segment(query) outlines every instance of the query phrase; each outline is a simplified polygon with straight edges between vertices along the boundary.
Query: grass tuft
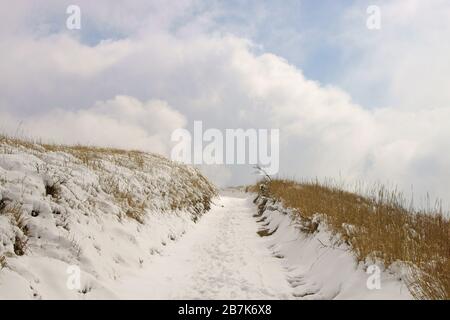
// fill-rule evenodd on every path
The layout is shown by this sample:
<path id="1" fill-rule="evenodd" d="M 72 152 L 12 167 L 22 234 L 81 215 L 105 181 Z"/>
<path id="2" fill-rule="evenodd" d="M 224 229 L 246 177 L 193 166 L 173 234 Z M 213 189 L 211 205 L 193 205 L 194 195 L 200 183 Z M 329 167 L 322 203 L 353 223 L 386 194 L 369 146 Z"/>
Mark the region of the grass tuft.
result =
<path id="1" fill-rule="evenodd" d="M 0 255 L 0 270 L 1 270 L 6 267 L 7 267 L 7 264 L 6 257 L 2 255 L 1 257 Z"/>

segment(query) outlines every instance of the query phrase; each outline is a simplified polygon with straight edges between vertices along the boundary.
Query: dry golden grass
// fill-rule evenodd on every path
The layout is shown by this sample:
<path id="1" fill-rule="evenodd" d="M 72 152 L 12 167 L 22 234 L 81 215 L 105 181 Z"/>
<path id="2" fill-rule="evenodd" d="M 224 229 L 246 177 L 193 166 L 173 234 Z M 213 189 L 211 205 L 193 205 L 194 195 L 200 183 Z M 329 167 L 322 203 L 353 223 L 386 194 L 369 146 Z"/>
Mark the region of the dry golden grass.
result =
<path id="1" fill-rule="evenodd" d="M 345 191 L 338 187 L 331 184 L 322 184 L 317 181 L 299 183 L 287 180 L 274 180 L 267 183 L 267 196 L 283 201 L 285 206 L 296 209 L 299 218 L 308 219 L 318 213 L 324 216 L 327 224 L 333 233 L 339 234 L 344 241 L 351 246 L 359 260 L 363 261 L 367 258 L 382 259 L 387 267 L 397 261 L 401 261 L 410 267 L 410 278 L 407 283 L 413 296 L 419 299 L 450 299 L 450 224 L 449 219 L 445 218 L 440 208 L 423 210 L 408 209 L 401 194 L 395 191 L 390 193 L 385 187 L 374 188 L 367 197 Z"/>
<path id="2" fill-rule="evenodd" d="M 5 202 L 3 198 L 0 202 L 0 215 L 6 215 L 10 217 L 11 221 L 21 232 L 17 232 L 15 237 L 14 244 L 14 253 L 18 256 L 24 255 L 27 249 L 27 245 L 29 234 L 29 230 L 27 224 L 26 219 L 23 213 L 21 205 L 15 202 L 11 201 Z"/>
<path id="3" fill-rule="evenodd" d="M 6 257 L 4 256 L 0 256 L 0 270 L 6 267 L 7 266 Z"/>
<path id="4" fill-rule="evenodd" d="M 121 188 L 117 180 L 112 176 L 107 176 L 101 180 L 101 185 L 104 191 L 108 194 L 112 196 L 114 200 L 122 209 L 126 216 L 137 221 L 142 224 L 144 223 L 144 218 L 145 214 L 146 206 L 145 202 L 140 202 L 134 198 L 132 192 L 124 188 Z"/>
<path id="5" fill-rule="evenodd" d="M 144 152 L 133 150 L 126 150 L 113 148 L 79 145 L 80 144 L 72 145 L 54 144 L 39 142 L 41 141 L 34 141 L 30 139 L 22 139 L 0 134 L 0 144 L 12 146 L 18 148 L 22 147 L 28 150 L 55 152 L 62 152 L 67 153 L 77 158 L 85 165 L 94 169 L 98 168 L 98 161 L 102 159 L 105 156 L 127 156 L 128 159 L 138 167 L 142 169 L 145 162 L 144 156 Z M 4 152 L 8 153 L 6 149 Z"/>

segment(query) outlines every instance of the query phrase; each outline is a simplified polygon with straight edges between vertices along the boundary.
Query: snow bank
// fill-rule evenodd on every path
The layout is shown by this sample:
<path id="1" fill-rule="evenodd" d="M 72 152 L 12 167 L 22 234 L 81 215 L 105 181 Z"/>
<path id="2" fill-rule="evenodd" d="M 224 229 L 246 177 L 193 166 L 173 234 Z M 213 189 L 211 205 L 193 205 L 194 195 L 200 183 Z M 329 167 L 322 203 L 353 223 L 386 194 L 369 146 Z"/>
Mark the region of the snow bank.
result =
<path id="1" fill-rule="evenodd" d="M 211 199 L 217 192 L 197 170 L 180 164 L 176 164 L 162 157 L 144 153 L 82 147 L 64 147 L 33 144 L 0 137 L 0 299 L 51 299 L 116 298 L 117 294 L 109 289 L 110 283 L 143 267 L 169 243 L 181 237 L 209 207 Z M 78 267 L 81 271 L 81 286 L 77 288 L 70 285 Z"/>
<path id="2" fill-rule="evenodd" d="M 288 280 L 294 289 L 293 295 L 298 298 L 309 299 L 413 299 L 403 281 L 404 275 L 401 266 L 393 266 L 386 270 L 381 263 L 375 264 L 370 262 L 358 263 L 349 246 L 329 231 L 319 215 L 310 221 L 301 221 L 295 213 L 285 208 L 279 202 L 259 196 L 255 201 L 258 205 L 259 213 L 255 216 L 261 224 L 260 235 L 265 238 L 269 247 L 276 257 L 280 258 L 288 273 Z M 381 271 L 377 282 L 377 270 Z"/>

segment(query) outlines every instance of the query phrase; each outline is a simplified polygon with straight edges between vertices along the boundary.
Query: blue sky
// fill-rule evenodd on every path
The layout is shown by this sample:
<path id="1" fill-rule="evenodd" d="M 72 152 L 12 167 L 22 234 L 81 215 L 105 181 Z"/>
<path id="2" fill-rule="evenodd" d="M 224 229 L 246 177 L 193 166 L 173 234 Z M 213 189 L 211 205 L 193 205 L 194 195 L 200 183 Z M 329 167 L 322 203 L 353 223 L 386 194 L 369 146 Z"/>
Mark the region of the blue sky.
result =
<path id="1" fill-rule="evenodd" d="M 356 28 L 365 33 L 366 10 L 369 5 L 376 5 L 379 1 L 341 1 L 325 0 L 321 1 L 307 0 L 267 0 L 261 1 L 255 0 L 245 1 L 233 0 L 231 1 L 213 1 L 199 2 L 190 13 L 190 19 L 203 15 L 210 15 L 213 22 L 210 30 L 214 31 L 229 32 L 250 39 L 258 46 L 260 52 L 270 52 L 284 58 L 290 63 L 301 69 L 306 76 L 322 83 L 342 86 L 350 93 L 356 101 L 368 107 L 374 107 L 383 102 L 380 98 L 374 99 L 373 91 L 382 91 L 377 84 L 363 92 L 358 91 L 343 81 L 341 75 L 346 72 L 347 67 L 352 65 L 365 53 L 360 51 L 355 47 L 349 49 L 342 40 L 342 33 L 347 32 L 342 27 L 343 20 L 348 13 L 349 8 L 354 7 L 361 12 L 360 20 L 354 21 Z"/>
<path id="2" fill-rule="evenodd" d="M 339 69 L 343 67 L 340 46 L 333 43 L 333 39 L 336 35 L 336 26 L 350 1 L 307 1 L 290 0 L 286 1 L 250 1 L 240 4 L 243 1 L 221 1 L 219 6 L 223 11 L 216 20 L 221 27 L 249 38 L 263 46 L 263 49 L 283 57 L 304 71 L 307 76 L 323 82 L 330 82 L 335 78 L 333 74 Z"/>

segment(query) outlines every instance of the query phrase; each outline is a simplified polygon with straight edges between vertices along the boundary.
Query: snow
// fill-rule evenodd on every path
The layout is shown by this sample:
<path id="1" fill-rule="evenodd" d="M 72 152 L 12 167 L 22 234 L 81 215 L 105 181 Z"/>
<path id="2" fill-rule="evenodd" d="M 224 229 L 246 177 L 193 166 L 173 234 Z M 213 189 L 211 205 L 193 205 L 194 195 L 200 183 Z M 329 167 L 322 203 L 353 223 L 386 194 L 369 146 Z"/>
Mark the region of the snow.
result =
<path id="1" fill-rule="evenodd" d="M 120 298 L 109 286 L 120 278 L 144 267 L 171 242 L 178 240 L 190 229 L 195 226 L 195 222 L 204 212 L 205 199 L 214 195 L 214 189 L 195 169 L 171 162 L 161 157 L 148 154 L 117 154 L 113 151 L 101 152 L 91 149 L 95 161 L 89 162 L 81 160 L 71 148 L 64 152 L 47 151 L 39 145 L 29 146 L 5 144 L 0 144 L 0 199 L 0 258 L 6 259 L 6 266 L 0 267 L 0 299 L 101 299 Z M 67 284 L 70 266 L 78 266 L 81 270 L 81 288 L 69 291 Z M 59 184 L 59 196 L 46 195 L 46 186 L 62 180 Z M 129 217 L 125 212 L 142 208 L 142 221 Z M 25 245 L 25 254 L 21 255 L 16 249 L 19 238 Z M 135 156 L 143 157 L 136 161 Z"/>
<path id="2" fill-rule="evenodd" d="M 320 230 L 315 236 L 308 236 L 300 231 L 289 215 L 284 214 L 285 210 L 266 210 L 263 215 L 267 220 L 258 223 L 262 217 L 255 217 L 257 207 L 252 203 L 253 195 L 229 191 L 224 192 L 213 207 L 183 239 L 169 247 L 152 261 L 150 270 L 144 269 L 130 277 L 125 277 L 114 284 L 114 291 L 121 293 L 122 298 L 141 299 L 412 299 L 407 289 L 394 275 L 388 272 L 381 272 L 381 289 L 369 290 L 366 284 L 368 277 L 362 266 L 357 265 L 352 254 L 342 248 L 323 248 L 321 243 L 328 243 L 331 235 L 325 230 Z M 256 233 L 265 228 L 275 232 L 271 236 L 261 237 Z"/>
<path id="3" fill-rule="evenodd" d="M 133 159 L 136 155 L 96 152 L 95 161 L 80 160 L 80 155 L 70 150 L 49 151 L 38 145 L 31 146 L 0 144 L 4 151 L 0 155 L 0 257 L 6 258 L 6 264 L 0 271 L 0 299 L 412 299 L 402 280 L 401 266 L 385 270 L 381 267 L 380 289 L 370 290 L 367 286 L 369 264 L 358 264 L 350 249 L 342 244 L 337 245 L 332 235 L 317 216 L 318 228 L 315 233 L 305 233 L 291 212 L 277 203 L 267 203 L 259 214 L 253 199 L 256 195 L 233 190 L 222 191 L 219 197 L 215 197 L 209 211 L 205 200 L 215 195 L 214 188 L 194 169 L 173 163 L 161 157 L 145 154 L 139 155 L 143 159 Z M 79 289 L 68 286 L 72 266 L 80 267 L 81 273 Z M 58 196 L 48 195 L 45 187 L 59 182 Z M 125 213 L 142 207 L 142 215 L 135 219 Z M 25 253 L 21 255 L 16 246 L 25 243 Z"/>
<path id="4" fill-rule="evenodd" d="M 253 216 L 255 208 L 248 197 L 243 197 L 239 194 L 233 195 L 222 195 L 210 212 L 204 215 L 196 227 L 192 230 L 177 243 L 167 249 L 151 263 L 150 270 L 144 269 L 132 277 L 124 278 L 117 282 L 114 290 L 121 293 L 125 298 L 142 299 L 287 299 L 292 298 L 291 289 L 285 278 L 286 274 L 279 260 L 274 257 L 265 245 L 265 241 L 257 235 L 258 227 Z"/>
<path id="5" fill-rule="evenodd" d="M 393 267 L 385 270 L 382 264 L 375 265 L 380 271 L 380 288 L 369 289 L 367 283 L 373 272 L 369 273 L 365 272 L 371 263 L 358 264 L 355 257 L 348 246 L 338 241 L 337 236 L 332 234 L 324 224 L 320 222 L 319 216 L 315 217 L 319 224 L 317 231 L 311 234 L 300 231 L 302 226 L 293 216 L 293 212 L 282 207 L 280 203 L 273 203 L 269 200 L 258 221 L 264 220 L 263 228 L 271 235 L 267 237 L 266 245 L 271 249 L 274 254 L 282 258 L 283 265 L 287 272 L 286 276 L 293 289 L 292 293 L 295 298 L 307 299 L 413 299 L 402 279 L 402 268 Z"/>

